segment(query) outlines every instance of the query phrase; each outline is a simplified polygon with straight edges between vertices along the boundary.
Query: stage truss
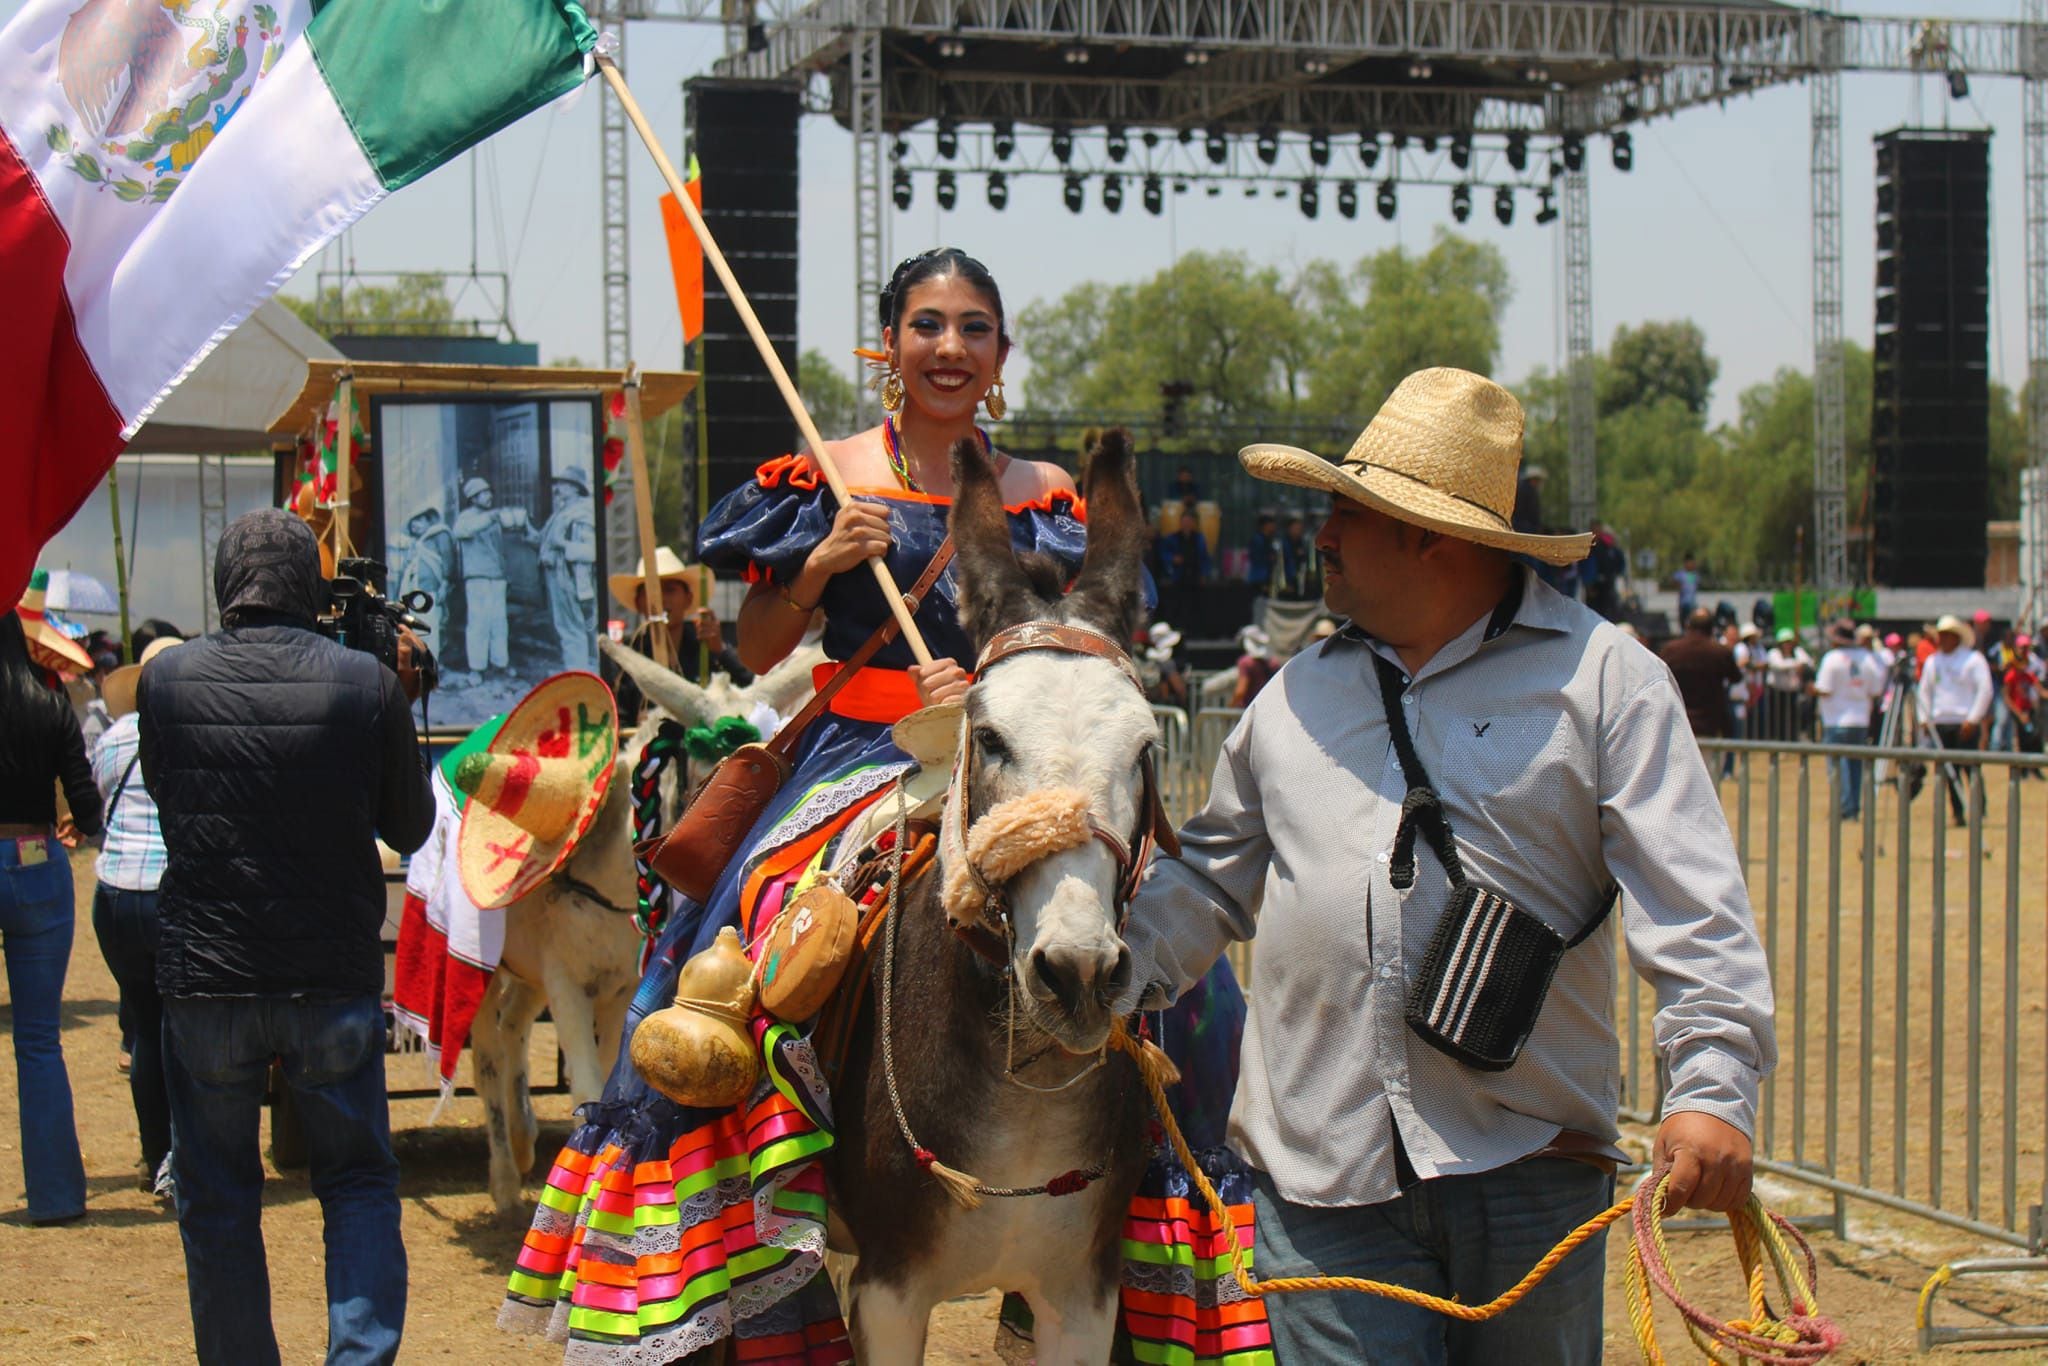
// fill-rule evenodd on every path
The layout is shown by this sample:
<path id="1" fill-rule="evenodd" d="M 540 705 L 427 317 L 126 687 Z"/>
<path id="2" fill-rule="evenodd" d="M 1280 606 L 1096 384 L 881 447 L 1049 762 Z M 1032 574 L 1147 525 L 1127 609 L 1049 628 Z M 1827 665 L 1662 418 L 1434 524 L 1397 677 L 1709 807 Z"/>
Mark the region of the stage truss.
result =
<path id="1" fill-rule="evenodd" d="M 1583 526 L 1595 513 L 1589 156 L 1625 157 L 1631 124 L 1792 81 L 1811 80 L 1813 331 L 1815 354 L 1815 582 L 1847 587 L 1841 252 L 1840 73 L 1897 72 L 1950 79 L 2017 78 L 2024 82 L 2030 463 L 2048 470 L 2048 0 L 2027 0 L 2024 21 L 1852 16 L 1764 3 L 1670 3 L 1654 0 L 866 0 L 599 0 L 603 19 L 722 23 L 728 37 L 718 76 L 811 83 L 815 102 L 852 130 L 855 145 L 856 317 L 865 317 L 890 264 L 886 208 L 899 175 L 934 183 L 950 171 L 956 193 L 974 193 L 990 174 L 1080 176 L 1097 194 L 1113 175 L 1135 206 L 1156 176 L 1162 193 L 1218 192 L 1224 181 L 1290 190 L 1304 210 L 1332 211 L 1346 181 L 1358 184 L 1360 212 L 1374 212 L 1380 183 L 1466 186 L 1476 213 L 1490 213 L 1501 189 L 1541 223 L 1562 217 L 1573 523 Z M 608 90 L 602 126 L 606 364 L 623 364 L 628 335 L 623 137 Z M 1007 158 L 993 154 L 998 131 L 1016 144 Z M 1050 152 L 1055 133 L 1073 144 L 1065 160 Z M 1311 138 L 1331 144 L 1327 164 L 1312 156 Z M 1379 150 L 1370 164 L 1359 153 L 1365 133 Z M 959 147 L 950 158 L 936 150 L 942 132 Z M 1225 160 L 1211 160 L 1210 138 L 1223 140 Z M 1507 163 L 1517 144 L 1531 170 Z M 1122 159 L 1109 155 L 1113 136 L 1127 144 Z"/>

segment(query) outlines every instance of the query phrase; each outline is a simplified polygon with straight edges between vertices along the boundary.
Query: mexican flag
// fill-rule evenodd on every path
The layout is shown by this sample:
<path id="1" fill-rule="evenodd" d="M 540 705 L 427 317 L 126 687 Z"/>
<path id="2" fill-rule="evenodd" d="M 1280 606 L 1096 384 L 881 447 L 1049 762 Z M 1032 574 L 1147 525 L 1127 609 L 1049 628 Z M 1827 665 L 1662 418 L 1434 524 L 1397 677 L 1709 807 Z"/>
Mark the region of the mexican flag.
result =
<path id="1" fill-rule="evenodd" d="M 597 31 L 573 0 L 31 0 L 0 36 L 0 496 L 0 607 L 19 597 L 42 544 L 72 516 L 158 402 L 227 335 L 327 242 L 394 191 L 582 82 Z"/>

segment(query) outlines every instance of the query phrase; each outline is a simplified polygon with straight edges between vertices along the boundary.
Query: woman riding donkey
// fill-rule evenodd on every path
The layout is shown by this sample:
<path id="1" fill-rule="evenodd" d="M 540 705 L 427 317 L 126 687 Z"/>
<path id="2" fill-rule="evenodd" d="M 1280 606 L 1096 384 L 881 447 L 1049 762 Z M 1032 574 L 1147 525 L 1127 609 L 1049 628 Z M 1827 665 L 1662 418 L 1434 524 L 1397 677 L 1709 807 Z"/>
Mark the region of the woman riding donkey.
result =
<path id="1" fill-rule="evenodd" d="M 749 668 L 764 672 L 796 647 L 816 609 L 825 611 L 824 649 L 833 662 L 868 656 L 804 730 L 789 757 L 791 769 L 703 900 L 673 906 L 626 1023 L 627 1049 L 643 1018 L 675 999 L 681 968 L 731 926 L 753 943 L 835 843 L 914 766 L 892 738 L 892 724 L 919 708 L 962 698 L 972 681 L 958 661 L 972 658 L 947 533 L 954 443 L 973 440 L 992 463 L 1014 547 L 1054 563 L 1063 582 L 1080 571 L 1086 544 L 1083 506 L 1063 469 L 998 454 L 975 424 L 979 407 L 1003 415 L 1001 367 L 1009 349 L 1000 294 L 985 266 L 948 248 L 905 260 L 880 298 L 883 424 L 829 447 L 854 498 L 838 508 L 815 461 L 799 455 L 771 460 L 716 506 L 700 531 L 700 561 L 754 584 L 738 616 L 738 652 Z M 805 1041 L 763 1041 L 776 1087 L 755 1106 L 719 1111 L 683 1107 L 652 1090 L 623 1052 L 605 1091 L 557 1159 L 512 1280 L 501 1324 L 566 1331 L 581 1358 L 669 1361 L 730 1335 L 749 1340 L 750 1359 L 837 1360 L 848 1354 L 832 1293 L 818 1271 L 824 1250 L 824 1175 L 815 1159 L 833 1143 L 824 1079 Z M 1226 970 L 1161 1028 L 1169 1048 L 1200 1040 L 1215 1144 L 1231 1085 L 1243 1004 Z M 915 600 L 914 619 L 935 660 L 920 666 L 902 639 L 877 640 L 892 611 L 863 561 L 879 556 Z M 1186 1176 L 1166 1167 L 1153 1177 L 1161 1203 L 1186 1192 Z M 821 686 L 841 670 L 838 662 L 820 668 Z"/>

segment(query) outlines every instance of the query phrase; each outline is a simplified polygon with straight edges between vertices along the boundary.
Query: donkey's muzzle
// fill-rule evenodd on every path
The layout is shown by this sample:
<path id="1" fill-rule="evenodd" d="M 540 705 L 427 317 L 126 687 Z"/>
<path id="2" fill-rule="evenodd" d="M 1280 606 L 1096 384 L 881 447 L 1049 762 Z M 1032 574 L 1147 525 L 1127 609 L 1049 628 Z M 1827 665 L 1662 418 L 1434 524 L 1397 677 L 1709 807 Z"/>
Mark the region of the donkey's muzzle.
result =
<path id="1" fill-rule="evenodd" d="M 1103 1017 L 1128 986 L 1132 968 L 1129 950 L 1114 939 L 1096 945 L 1060 944 L 1033 951 L 1026 985 L 1034 997 L 1042 1002 L 1056 1004 L 1063 1015 L 1077 1023 L 1090 1024 Z"/>

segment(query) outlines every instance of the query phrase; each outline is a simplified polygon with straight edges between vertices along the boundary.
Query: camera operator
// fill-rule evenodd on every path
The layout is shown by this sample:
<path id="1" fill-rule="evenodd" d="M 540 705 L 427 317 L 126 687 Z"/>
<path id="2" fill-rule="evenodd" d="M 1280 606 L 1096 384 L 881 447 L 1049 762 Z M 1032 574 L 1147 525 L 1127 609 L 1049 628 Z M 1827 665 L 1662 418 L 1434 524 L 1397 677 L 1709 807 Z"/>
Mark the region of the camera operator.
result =
<path id="1" fill-rule="evenodd" d="M 224 628 L 153 660 L 139 681 L 141 772 L 158 805 L 168 862 L 159 889 L 166 1082 L 176 1140 L 173 1170 L 197 1356 L 204 1363 L 278 1362 L 262 1236 L 258 1117 L 271 1058 L 278 1058 L 304 1118 L 313 1185 L 325 1218 L 330 1359 L 388 1363 L 398 1352 L 406 1304 L 407 1274 L 385 1089 L 382 943 L 386 893 L 374 836 L 407 853 L 428 836 L 435 810 L 407 699 L 418 686 L 412 632 L 401 634 L 399 673 L 316 632 L 326 596 L 314 534 L 290 512 L 263 509 L 235 520 L 217 548 L 214 585 Z"/>

